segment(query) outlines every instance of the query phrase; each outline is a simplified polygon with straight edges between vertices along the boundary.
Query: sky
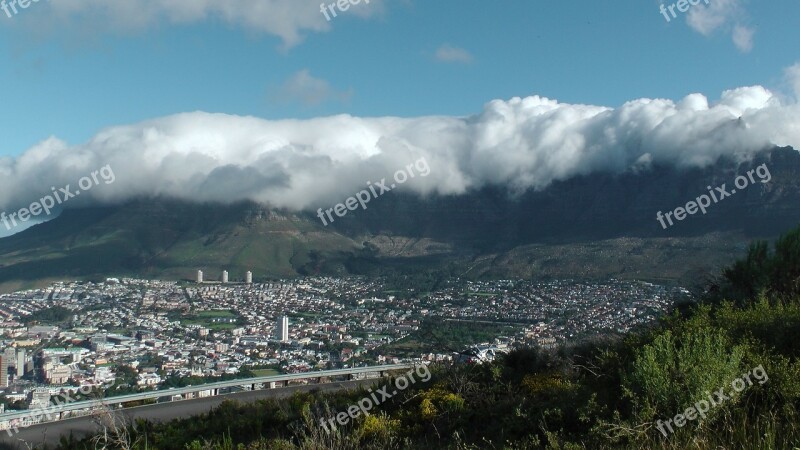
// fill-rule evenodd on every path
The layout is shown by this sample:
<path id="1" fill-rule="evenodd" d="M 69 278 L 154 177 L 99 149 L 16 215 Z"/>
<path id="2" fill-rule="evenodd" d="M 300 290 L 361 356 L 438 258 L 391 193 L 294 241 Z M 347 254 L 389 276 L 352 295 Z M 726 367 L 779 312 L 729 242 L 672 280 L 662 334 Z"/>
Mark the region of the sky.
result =
<path id="1" fill-rule="evenodd" d="M 307 209 L 331 203 L 422 157 L 430 164 L 432 176 L 407 187 L 421 195 L 457 194 L 489 184 L 505 184 L 513 190 L 539 189 L 556 180 L 595 170 L 621 170 L 655 161 L 687 165 L 706 165 L 723 153 L 747 154 L 769 145 L 800 145 L 798 98 L 800 94 L 799 3 L 795 1 L 702 0 L 682 13 L 674 2 L 651 0 L 545 2 L 539 1 L 465 2 L 461 0 L 371 0 L 323 14 L 318 0 L 39 0 L 24 7 L 0 1 L 0 208 L 17 208 L 104 166 L 114 167 L 115 181 L 69 203 L 112 202 L 143 194 L 226 201 L 249 199 L 286 208 Z"/>
<path id="2" fill-rule="evenodd" d="M 566 2 L 507 0 L 498 3 L 451 0 L 377 0 L 356 5 L 327 22 L 316 0 L 234 0 L 221 1 L 241 11 L 230 12 L 208 0 L 42 0 L 10 17 L 0 10 L 0 154 L 17 155 L 51 135 L 78 145 L 104 128 L 182 112 L 205 111 L 275 119 L 316 117 L 343 113 L 358 116 L 472 115 L 490 100 L 539 95 L 565 102 L 616 107 L 634 98 L 679 98 L 697 91 L 716 98 L 723 90 L 757 84 L 779 89 L 783 70 L 800 60 L 795 49 L 800 39 L 800 3 L 789 0 L 758 2 L 710 0 L 710 19 L 688 23 L 690 12 L 704 8 L 704 2 L 667 23 L 656 0 L 621 0 L 612 5 L 585 0 Z M 752 30 L 751 46 L 737 46 L 731 37 L 736 26 Z"/>

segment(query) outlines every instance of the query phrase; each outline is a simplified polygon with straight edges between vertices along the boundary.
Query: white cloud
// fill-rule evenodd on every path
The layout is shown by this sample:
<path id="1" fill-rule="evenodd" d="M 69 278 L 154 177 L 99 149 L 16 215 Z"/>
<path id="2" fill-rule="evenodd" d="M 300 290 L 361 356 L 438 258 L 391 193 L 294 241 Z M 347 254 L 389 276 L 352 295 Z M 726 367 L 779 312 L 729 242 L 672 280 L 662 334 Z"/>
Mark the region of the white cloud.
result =
<path id="1" fill-rule="evenodd" d="M 753 38 L 755 31 L 754 29 L 744 26 L 740 25 L 736 25 L 732 33 L 732 38 L 734 43 L 739 50 L 746 53 L 751 51 L 753 47 Z"/>
<path id="2" fill-rule="evenodd" d="M 308 106 L 315 106 L 331 100 L 342 101 L 348 101 L 352 96 L 352 90 L 342 91 L 338 91 L 331 87 L 327 81 L 322 79 L 313 77 L 310 73 L 308 69 L 303 69 L 293 75 L 281 86 L 273 94 L 273 98 L 282 101 L 296 101 Z"/>
<path id="3" fill-rule="evenodd" d="M 747 19 L 747 14 L 743 5 L 743 0 L 710 0 L 707 5 L 702 2 L 698 5 L 690 8 L 687 15 L 687 23 L 692 29 L 708 37 L 718 30 L 731 33 L 732 41 L 741 52 L 748 52 L 752 50 L 755 28 L 744 26 L 741 22 Z"/>
<path id="4" fill-rule="evenodd" d="M 438 61 L 448 63 L 468 63 L 472 62 L 474 58 L 467 50 L 449 45 L 450 44 L 444 44 L 438 48 L 435 56 Z"/>
<path id="5" fill-rule="evenodd" d="M 800 63 L 796 63 L 785 70 L 785 77 L 788 82 L 793 90 L 796 99 L 800 102 Z"/>
<path id="6" fill-rule="evenodd" d="M 705 5 L 701 4 L 691 7 L 687 15 L 687 22 L 692 29 L 706 36 L 710 35 L 715 31 L 727 23 L 733 20 L 742 13 L 742 8 L 740 4 L 740 0 L 714 0 Z"/>
<path id="7" fill-rule="evenodd" d="M 279 207 L 306 209 L 332 205 L 364 188 L 367 181 L 378 181 L 424 156 L 430 168 L 430 176 L 412 179 L 401 188 L 422 195 L 459 194 L 486 186 L 505 186 L 512 190 L 541 189 L 558 180 L 599 171 L 616 173 L 645 164 L 667 164 L 681 167 L 709 165 L 723 154 L 743 158 L 772 145 L 800 147 L 800 105 L 784 102 L 764 87 L 754 86 L 725 91 L 718 102 L 709 102 L 705 95 L 693 94 L 676 102 L 668 99 L 635 99 L 616 109 L 602 106 L 563 103 L 538 96 L 490 101 L 479 113 L 468 117 L 431 116 L 412 118 L 387 117 L 365 118 L 342 115 L 304 120 L 272 120 L 199 112 L 179 114 L 103 130 L 86 143 L 73 146 L 51 137 L 15 158 L 0 158 L 0 208 L 10 212 L 49 193 L 51 186 L 75 185 L 78 179 L 108 164 L 115 173 L 115 183 L 96 187 L 66 205 L 72 207 L 93 202 L 120 202 L 127 199 L 163 195 L 190 200 L 234 201 L 248 199 Z M 786 71 L 798 81 L 798 65 Z"/>
<path id="8" fill-rule="evenodd" d="M 210 20 L 221 20 L 233 26 L 259 33 L 264 33 L 279 37 L 286 48 L 299 44 L 307 33 L 328 31 L 331 25 L 320 12 L 320 0 L 56 0 L 34 4 L 23 13 L 15 17 L 15 22 L 26 23 L 29 31 L 40 33 L 46 30 L 66 28 L 82 35 L 97 33 L 139 32 L 161 24 L 190 24 Z M 368 7 L 352 8 L 347 13 L 359 17 L 370 17 L 383 12 L 383 0 L 372 0 Z"/>

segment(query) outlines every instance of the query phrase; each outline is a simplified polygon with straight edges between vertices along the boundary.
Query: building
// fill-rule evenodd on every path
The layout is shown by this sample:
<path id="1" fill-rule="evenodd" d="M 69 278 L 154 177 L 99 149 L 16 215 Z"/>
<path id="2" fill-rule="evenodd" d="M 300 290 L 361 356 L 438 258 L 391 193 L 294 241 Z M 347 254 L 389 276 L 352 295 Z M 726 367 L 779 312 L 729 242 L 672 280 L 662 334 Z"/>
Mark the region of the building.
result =
<path id="1" fill-rule="evenodd" d="M 3 355 L 3 359 L 7 360 L 7 364 L 6 369 L 12 373 L 9 373 L 13 376 L 13 380 L 7 380 L 10 381 L 16 381 L 16 375 L 17 371 L 16 370 L 17 364 L 16 353 L 16 349 L 13 347 L 9 347 L 4 350 Z M 8 377 L 8 373 L 5 375 Z"/>
<path id="2" fill-rule="evenodd" d="M 114 374 L 108 366 L 104 366 L 102 367 L 96 367 L 94 375 L 94 381 L 97 383 L 105 383 L 109 381 L 113 381 L 115 378 Z"/>
<path id="3" fill-rule="evenodd" d="M 284 315 L 284 316 L 280 317 L 279 321 L 276 327 L 276 338 L 282 342 L 288 342 L 289 340 L 288 334 L 289 330 L 289 324 L 288 317 Z"/>
<path id="4" fill-rule="evenodd" d="M 44 409 L 50 406 L 50 394 L 49 389 L 45 388 L 38 388 L 30 392 L 29 405 L 28 409 Z"/>
<path id="5" fill-rule="evenodd" d="M 17 358 L 16 365 L 17 377 L 23 377 L 26 372 L 26 361 L 27 357 L 25 349 L 18 349 L 16 357 Z"/>
<path id="6" fill-rule="evenodd" d="M 63 358 L 67 357 L 71 358 L 72 362 L 78 363 L 82 361 L 84 355 L 90 353 L 87 349 L 79 347 L 71 347 L 67 348 L 63 347 L 55 347 L 51 348 L 46 348 L 42 350 L 42 355 L 47 358 L 51 358 L 59 361 Z M 113 338 L 113 334 L 108 336 Z"/>
<path id="7" fill-rule="evenodd" d="M 50 369 L 45 369 L 45 377 L 48 383 L 52 385 L 60 385 L 68 383 L 72 375 L 72 371 L 70 367 L 66 365 L 55 365 Z"/>
<path id="8" fill-rule="evenodd" d="M 0 358 L 0 387 L 4 388 L 9 386 L 9 379 L 8 374 L 9 366 L 9 362 L 8 358 L 4 352 Z"/>
<path id="9" fill-rule="evenodd" d="M 227 271 L 225 270 L 223 270 L 222 275 L 222 283 L 228 283 L 229 279 L 229 276 Z"/>
<path id="10" fill-rule="evenodd" d="M 252 273 L 251 271 L 247 271 L 246 274 L 246 278 L 245 280 L 247 284 L 251 284 L 252 282 Z"/>
<path id="11" fill-rule="evenodd" d="M 216 343 L 214 347 L 216 352 L 223 353 L 228 351 L 229 349 L 229 345 L 225 343 Z"/>
<path id="12" fill-rule="evenodd" d="M 199 285 L 199 283 L 203 283 L 203 272 L 200 270 L 198 270 L 197 273 L 196 281 Z"/>

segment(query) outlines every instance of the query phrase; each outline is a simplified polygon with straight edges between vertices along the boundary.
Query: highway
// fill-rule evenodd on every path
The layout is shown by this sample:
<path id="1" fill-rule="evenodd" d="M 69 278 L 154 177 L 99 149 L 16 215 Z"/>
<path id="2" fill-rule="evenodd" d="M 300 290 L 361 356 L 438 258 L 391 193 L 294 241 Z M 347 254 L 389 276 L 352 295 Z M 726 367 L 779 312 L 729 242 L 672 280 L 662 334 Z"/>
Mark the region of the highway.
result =
<path id="1" fill-rule="evenodd" d="M 206 412 L 226 400 L 234 400 L 244 402 L 251 402 L 259 399 L 270 398 L 280 398 L 290 396 L 295 392 L 309 391 L 315 389 L 322 391 L 328 391 L 354 388 L 360 385 L 368 385 L 378 382 L 379 378 L 361 380 L 325 383 L 319 384 L 298 385 L 280 388 L 257 390 L 195 399 L 161 403 L 124 409 L 118 412 L 125 415 L 126 419 L 136 419 L 141 418 L 153 421 L 163 421 L 196 415 Z M 5 448 L 9 445 L 13 448 L 26 449 L 35 446 L 42 447 L 46 445 L 52 447 L 58 444 L 60 436 L 67 435 L 71 432 L 77 437 L 93 433 L 99 429 L 95 418 L 91 416 L 85 416 L 53 422 L 39 424 L 22 429 L 11 438 L 6 431 L 0 432 L 0 442 Z"/>
<path id="2" fill-rule="evenodd" d="M 271 387 L 276 387 L 292 381 L 317 379 L 318 380 L 345 376 L 352 380 L 357 376 L 365 376 L 369 374 L 377 374 L 382 376 L 391 371 L 398 371 L 411 369 L 416 367 L 412 364 L 388 364 L 385 365 L 315 371 L 246 378 L 237 379 L 158 391 L 148 391 L 114 397 L 114 401 L 119 403 L 158 399 L 165 396 L 178 395 L 191 395 L 205 391 L 212 392 L 214 396 L 220 394 L 226 389 L 250 385 L 254 389 L 259 385 L 267 385 Z M 59 414 L 86 409 L 102 405 L 107 403 L 103 398 L 94 400 L 81 401 L 64 404 L 56 408 Z M 0 415 L 0 422 L 7 422 L 30 417 L 31 411 L 24 410 L 22 411 L 11 411 Z"/>

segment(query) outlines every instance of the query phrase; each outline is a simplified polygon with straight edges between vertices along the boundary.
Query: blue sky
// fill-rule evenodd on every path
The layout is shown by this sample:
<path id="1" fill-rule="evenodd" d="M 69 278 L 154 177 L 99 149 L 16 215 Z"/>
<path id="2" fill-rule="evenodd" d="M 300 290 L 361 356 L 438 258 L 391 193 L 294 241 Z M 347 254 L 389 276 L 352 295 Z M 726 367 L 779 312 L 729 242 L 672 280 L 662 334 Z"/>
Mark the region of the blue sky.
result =
<path id="1" fill-rule="evenodd" d="M 0 135 L 0 154 L 16 155 L 52 135 L 74 145 L 84 142 L 103 128 L 183 112 L 202 111 L 255 116 L 268 119 L 305 118 L 343 113 L 359 116 L 471 115 L 479 113 L 486 101 L 539 94 L 563 102 L 615 106 L 639 97 L 679 99 L 692 92 L 703 92 L 713 101 L 725 89 L 758 84 L 776 90 L 784 89 L 783 70 L 798 61 L 800 3 L 793 1 L 748 2 L 716 0 L 726 8 L 708 12 L 705 24 L 721 19 L 723 23 L 709 32 L 701 21 L 691 27 L 686 13 L 668 23 L 661 14 L 656 0 L 550 2 L 521 0 L 486 2 L 399 0 L 356 5 L 328 23 L 319 11 L 318 2 L 297 1 L 281 9 L 286 27 L 253 16 L 278 8 L 280 0 L 249 1 L 254 10 L 235 17 L 210 9 L 190 18 L 154 6 L 161 0 L 146 0 L 139 3 L 150 12 L 138 14 L 135 1 L 127 11 L 102 11 L 95 0 L 60 0 L 86 10 L 70 16 L 58 11 L 56 1 L 35 3 L 10 18 L 0 11 Z M 735 45 L 730 36 L 737 25 L 752 31 L 752 49 Z M 129 28 L 118 25 L 127 21 L 137 22 Z"/>

